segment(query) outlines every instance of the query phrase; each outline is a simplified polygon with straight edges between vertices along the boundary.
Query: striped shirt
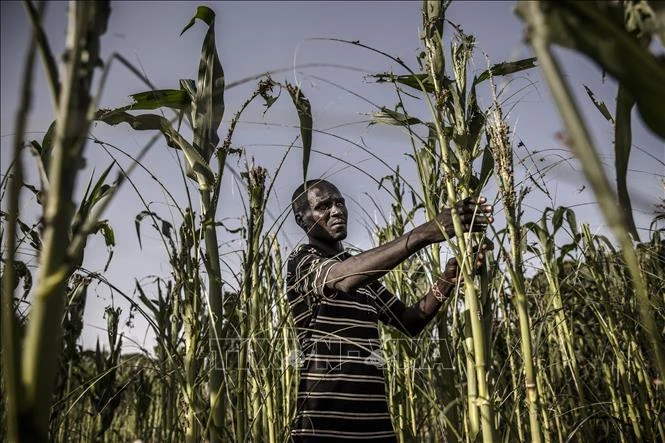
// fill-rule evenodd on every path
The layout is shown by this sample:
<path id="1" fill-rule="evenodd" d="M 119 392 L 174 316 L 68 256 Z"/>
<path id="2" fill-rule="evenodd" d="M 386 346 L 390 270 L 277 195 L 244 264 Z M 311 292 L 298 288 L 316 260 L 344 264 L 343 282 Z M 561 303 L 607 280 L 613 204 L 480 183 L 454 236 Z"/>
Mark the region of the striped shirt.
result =
<path id="1" fill-rule="evenodd" d="M 289 256 L 287 268 L 287 296 L 296 328 L 300 349 L 301 365 L 296 414 L 292 430 L 293 439 L 297 441 L 313 436 L 317 442 L 348 440 L 396 442 L 387 403 L 378 321 L 397 326 L 396 319 L 405 308 L 402 302 L 376 281 L 348 293 L 328 290 L 324 284 L 330 268 L 351 255 L 346 251 L 334 257 L 327 257 L 313 245 L 301 245 Z"/>

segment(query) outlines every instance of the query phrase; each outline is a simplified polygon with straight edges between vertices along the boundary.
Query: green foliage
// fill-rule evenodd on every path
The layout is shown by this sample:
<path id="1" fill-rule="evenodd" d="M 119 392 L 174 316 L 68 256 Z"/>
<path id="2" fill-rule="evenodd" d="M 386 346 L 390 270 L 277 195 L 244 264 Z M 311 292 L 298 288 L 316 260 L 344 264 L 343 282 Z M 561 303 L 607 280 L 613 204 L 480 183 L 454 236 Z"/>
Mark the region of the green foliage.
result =
<path id="1" fill-rule="evenodd" d="M 548 35 L 553 43 L 577 50 L 591 58 L 600 68 L 609 73 L 620 83 L 626 87 L 635 100 L 641 116 L 648 127 L 661 138 L 665 138 L 665 115 L 662 111 L 662 105 L 665 101 L 665 64 L 632 34 L 640 26 L 633 20 L 641 15 L 649 17 L 650 12 L 652 22 L 659 23 L 645 1 L 633 2 L 627 6 L 627 12 L 620 3 L 596 2 L 558 1 L 543 3 L 545 25 L 549 30 Z M 633 18 L 632 27 L 627 29 L 624 23 L 624 13 Z M 523 9 L 518 7 L 518 14 Z"/>
<path id="2" fill-rule="evenodd" d="M 652 307 L 656 332 L 665 329 L 665 231 L 655 229 L 634 250 L 648 296 L 643 299 L 623 249 L 579 222 L 569 207 L 546 207 L 536 219 L 522 221 L 524 188 L 515 175 L 509 128 L 495 97 L 492 109 L 482 109 L 477 97 L 488 84 L 495 95 L 493 79 L 535 67 L 535 58 L 495 64 L 476 76 L 469 75 L 475 40 L 445 20 L 446 2 L 426 2 L 424 8 L 425 49 L 419 58 L 421 73 L 393 58 L 408 74 L 376 74 L 376 82 L 394 85 L 398 104 L 376 108 L 372 122 L 398 126 L 412 145 L 408 163 L 376 182 L 394 197 L 388 212 L 374 202 L 382 219 L 369 229 L 380 245 L 405 233 L 422 216 L 430 218 L 455 199 L 482 193 L 492 175 L 496 177 L 506 230 L 486 234 L 497 246 L 477 279 L 467 274 L 464 294 L 455 292 L 426 331 L 417 339 L 408 339 L 393 329 L 382 328 L 390 411 L 399 441 L 539 441 L 659 441 L 665 439 L 663 382 L 653 363 L 648 331 L 642 322 L 643 305 Z M 298 374 L 294 327 L 284 291 L 284 265 L 277 236 L 282 218 L 269 227 L 265 217 L 280 166 L 271 171 L 245 158 L 246 170 L 240 175 L 247 210 L 237 227 L 216 215 L 220 184 L 228 153 L 233 153 L 232 135 L 243 111 L 260 95 L 268 108 L 277 100 L 272 87 L 287 88 L 300 121 L 303 177 L 307 179 L 313 132 L 311 104 L 299 87 L 265 78 L 230 121 L 223 144 L 217 134 L 224 111 L 224 77 L 214 41 L 214 11 L 200 6 L 183 33 L 201 19 L 208 27 L 201 53 L 198 80 L 179 80 L 179 89 L 152 90 L 132 95 L 132 105 L 96 113 L 97 119 L 112 125 L 126 123 L 135 129 L 161 131 L 168 145 L 183 152 L 190 177 L 199 185 L 202 207 L 179 203 L 172 220 L 145 203 L 134 219 L 139 249 L 145 236 L 145 222 L 162 238 L 171 274 L 136 280 L 134 294 L 124 294 L 104 278 L 105 271 L 90 273 L 75 262 L 65 280 L 62 316 L 57 319 L 64 340 L 53 354 L 58 356 L 49 438 L 58 441 L 286 441 L 295 409 Z M 109 285 L 115 297 L 123 297 L 131 306 L 127 321 L 140 314 L 156 338 L 154 348 L 136 354 L 122 353 L 121 310 L 112 306 L 106 309 L 106 345 L 86 352 L 80 346 L 86 302 L 92 283 Z M 118 186 L 107 182 L 113 163 L 96 178 L 93 173 L 63 235 L 73 238 L 87 232 L 101 233 L 109 250 L 116 244 L 115 234 L 108 221 L 99 219 L 99 212 Z M 384 277 L 384 284 L 407 304 L 415 303 L 439 276 L 445 253 L 437 246 L 418 252 Z M 614 117 L 587 87 L 587 93 L 603 116 L 615 125 L 618 174 L 625 179 L 630 149 L 630 114 L 634 92 L 621 84 Z M 44 206 L 50 197 L 48 172 L 58 132 L 53 124 L 41 142 L 32 141 L 41 187 L 25 184 Z M 21 324 L 32 283 L 31 264 L 14 259 L 10 268 L 3 262 L 3 280 L 8 269 L 14 272 L 13 290 L 22 282 L 22 296 L 10 300 Z M 31 225 L 17 218 L 18 246 L 39 252 L 44 248 L 41 223 Z M 569 20 L 571 12 L 590 9 L 567 3 L 552 7 L 569 30 L 603 35 L 596 20 L 585 30 Z M 168 108 L 191 123 L 195 137 L 187 141 L 166 117 L 154 114 L 131 113 Z M 239 244 L 237 267 L 221 256 L 217 227 L 224 226 L 224 243 Z M 477 239 L 460 231 L 451 248 L 461 261 Z M 643 15 L 627 15 L 627 25 L 655 33 L 648 10 Z M 442 39 L 444 24 L 453 26 L 448 60 Z M 411 167 L 421 183 L 419 188 L 405 182 L 401 173 Z M 408 110 L 425 103 L 431 118 L 414 118 Z M 229 266 L 232 278 L 223 281 L 219 265 Z M 585 48 L 604 44 L 583 40 Z M 10 217 L 2 212 L 3 229 Z M 419 101 L 405 101 L 417 93 Z"/>

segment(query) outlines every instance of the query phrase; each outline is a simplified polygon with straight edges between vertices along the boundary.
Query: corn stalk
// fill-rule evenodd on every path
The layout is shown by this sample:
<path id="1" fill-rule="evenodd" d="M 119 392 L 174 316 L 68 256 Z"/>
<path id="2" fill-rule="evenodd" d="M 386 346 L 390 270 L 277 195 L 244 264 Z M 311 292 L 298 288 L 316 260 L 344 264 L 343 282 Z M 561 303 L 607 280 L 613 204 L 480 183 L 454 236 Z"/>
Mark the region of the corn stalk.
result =
<path id="1" fill-rule="evenodd" d="M 18 282 L 17 273 L 15 268 L 16 242 L 19 209 L 20 193 L 23 182 L 23 164 L 22 153 L 24 132 L 31 103 L 31 88 L 35 51 L 35 39 L 33 35 L 29 44 L 24 67 L 24 81 L 21 91 L 21 100 L 17 114 L 13 148 L 13 161 L 11 177 L 9 181 L 9 193 L 7 207 L 9 218 L 4 235 L 6 235 L 5 250 L 3 260 L 4 266 L 0 284 L 2 291 L 0 311 L 2 323 L 1 354 L 2 384 L 3 404 L 5 411 L 7 432 L 8 438 L 12 441 L 19 441 L 19 414 L 21 413 L 22 385 L 20 378 L 20 341 L 18 320 L 15 313 L 14 292 Z"/>
<path id="2" fill-rule="evenodd" d="M 504 214 L 511 242 L 508 268 L 511 278 L 513 294 L 516 301 L 519 320 L 520 341 L 525 379 L 525 385 L 529 415 L 531 442 L 542 442 L 542 434 L 538 418 L 539 412 L 539 394 L 535 376 L 536 372 L 532 347 L 531 326 L 528 310 L 525 287 L 525 280 L 521 247 L 522 241 L 519 206 L 515 190 L 512 151 L 508 135 L 508 127 L 503 118 L 502 112 L 497 101 L 493 84 L 494 104 L 493 118 L 487 129 L 489 142 L 492 150 L 496 169 L 496 176 L 502 201 L 504 206 Z"/>
<path id="3" fill-rule="evenodd" d="M 570 147 L 581 163 L 584 172 L 600 204 L 600 208 L 620 246 L 638 298 L 642 325 L 651 344 L 655 362 L 661 377 L 665 379 L 665 352 L 653 316 L 653 303 L 650 299 L 631 238 L 625 216 L 618 204 L 582 117 L 570 91 L 569 87 L 561 72 L 558 62 L 551 49 L 553 33 L 557 32 L 556 23 L 552 17 L 556 18 L 557 8 L 549 3 L 519 2 L 517 11 L 528 27 L 529 42 L 537 56 L 568 133 Z M 639 86 L 643 117 L 651 125 L 662 119 L 662 111 L 650 112 L 656 98 L 645 96 L 646 86 L 653 86 L 656 97 L 665 92 L 662 81 L 659 85 L 653 82 L 660 77 L 665 78 L 665 69 L 656 67 L 644 58 L 643 66 L 651 67 L 656 70 L 643 87 Z M 664 125 L 651 128 L 660 134 Z"/>
<path id="4" fill-rule="evenodd" d="M 63 77 L 57 100 L 58 106 L 54 138 L 53 155 L 48 172 L 50 186 L 44 212 L 44 237 L 37 285 L 31 311 L 20 364 L 22 376 L 18 385 L 23 397 L 18 414 L 18 434 L 20 440 L 47 440 L 48 422 L 52 401 L 52 394 L 61 335 L 61 324 L 65 301 L 66 283 L 73 270 L 72 263 L 80 263 L 80 254 L 71 255 L 70 245 L 82 241 L 83 232 L 72 238 L 71 230 L 75 209 L 72 199 L 78 171 L 95 105 L 90 93 L 94 69 L 99 58 L 100 38 L 105 31 L 109 12 L 108 2 L 90 3 L 71 2 L 69 9 L 69 23 L 66 42 L 66 57 L 62 67 Z M 12 363 L 14 369 L 19 367 L 16 363 Z M 10 423 L 10 430 L 16 428 Z"/>
<path id="5" fill-rule="evenodd" d="M 465 94 L 466 74 L 466 66 L 469 48 L 460 48 L 462 58 L 453 60 L 456 77 L 453 84 L 445 82 L 445 68 L 442 42 L 445 7 L 443 2 L 435 1 L 423 1 L 423 13 L 425 21 L 425 34 L 424 38 L 429 79 L 434 84 L 434 119 L 449 207 L 454 207 L 457 198 L 464 198 L 470 195 L 468 187 L 470 174 L 468 158 L 471 152 L 464 152 L 464 147 L 457 150 L 458 171 L 454 170 L 453 161 L 451 157 L 450 139 L 443 126 L 446 119 L 446 100 L 452 98 L 453 111 L 452 116 L 454 136 L 468 136 L 468 129 L 461 101 Z M 494 442 L 494 415 L 487 373 L 487 341 L 485 327 L 483 323 L 478 291 L 472 271 L 474 264 L 469 262 L 471 247 L 471 239 L 464 230 L 458 214 L 453 213 L 453 221 L 456 238 L 456 245 L 459 249 L 458 261 L 461 257 L 461 272 L 465 281 L 464 287 L 465 303 L 468 314 L 466 318 L 470 325 L 471 339 L 466 339 L 467 351 L 467 367 L 470 427 L 470 438 L 474 439 L 481 428 L 484 442 Z M 463 189 L 457 189 L 454 180 L 456 175 Z M 469 44 L 463 41 L 462 45 Z"/>

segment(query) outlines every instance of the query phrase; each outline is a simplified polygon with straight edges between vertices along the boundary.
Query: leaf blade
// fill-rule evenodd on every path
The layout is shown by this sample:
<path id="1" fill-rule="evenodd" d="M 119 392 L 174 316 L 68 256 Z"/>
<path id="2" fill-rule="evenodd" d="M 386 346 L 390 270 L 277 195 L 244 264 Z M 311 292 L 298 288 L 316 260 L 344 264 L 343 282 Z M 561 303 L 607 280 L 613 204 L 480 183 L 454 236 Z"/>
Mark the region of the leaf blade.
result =
<path id="1" fill-rule="evenodd" d="M 307 181 L 307 172 L 310 158 L 312 139 L 312 127 L 313 123 L 311 111 L 311 105 L 309 101 L 304 95 L 299 87 L 287 83 L 286 87 L 292 99 L 297 111 L 300 123 L 301 138 L 303 146 L 303 156 L 302 160 L 303 174 L 303 180 Z"/>

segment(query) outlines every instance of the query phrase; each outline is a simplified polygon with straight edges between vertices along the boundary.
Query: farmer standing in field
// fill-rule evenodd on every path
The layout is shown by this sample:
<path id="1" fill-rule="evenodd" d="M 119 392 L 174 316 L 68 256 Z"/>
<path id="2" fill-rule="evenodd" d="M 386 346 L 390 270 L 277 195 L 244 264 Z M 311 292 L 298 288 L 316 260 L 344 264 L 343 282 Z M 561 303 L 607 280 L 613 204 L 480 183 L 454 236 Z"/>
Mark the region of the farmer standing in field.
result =
<path id="1" fill-rule="evenodd" d="M 341 242 L 346 238 L 348 213 L 344 198 L 334 185 L 324 180 L 311 180 L 297 188 L 293 195 L 292 206 L 297 224 L 307 233 L 309 243 L 296 248 L 288 258 L 287 294 L 296 328 L 302 359 L 296 414 L 291 435 L 295 442 L 318 442 L 347 440 L 396 441 L 386 399 L 378 321 L 388 324 L 413 337 L 423 330 L 461 279 L 455 258 L 448 261 L 442 276 L 425 296 L 412 306 L 406 306 L 378 282 L 380 278 L 410 256 L 427 246 L 444 240 L 443 229 L 449 238 L 455 236 L 450 208 L 437 215 L 437 220 L 425 223 L 393 241 L 353 256 L 344 250 Z M 491 205 L 486 205 L 484 197 L 477 200 L 467 199 L 457 204 L 456 208 L 466 231 L 481 232 L 493 221 Z M 483 245 L 477 255 L 476 267 L 482 263 L 487 246 Z"/>

